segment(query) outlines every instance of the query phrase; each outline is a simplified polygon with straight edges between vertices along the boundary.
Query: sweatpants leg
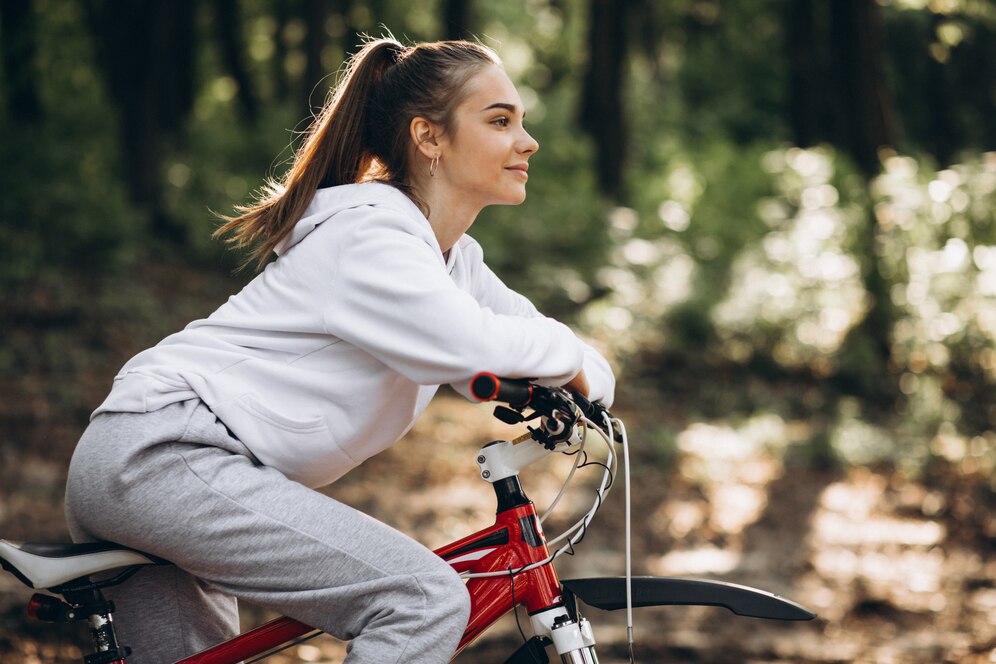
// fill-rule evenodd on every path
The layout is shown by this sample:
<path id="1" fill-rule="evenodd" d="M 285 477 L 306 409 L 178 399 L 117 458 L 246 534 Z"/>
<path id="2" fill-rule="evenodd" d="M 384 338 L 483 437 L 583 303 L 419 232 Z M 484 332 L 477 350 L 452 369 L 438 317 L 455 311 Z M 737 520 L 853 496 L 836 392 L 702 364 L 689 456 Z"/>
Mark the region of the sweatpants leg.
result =
<path id="1" fill-rule="evenodd" d="M 399 532 L 343 504 L 288 479 L 276 470 L 258 464 L 202 403 L 193 400 L 145 414 L 105 414 L 97 417 L 83 436 L 72 461 L 67 489 L 67 510 L 75 536 L 116 542 L 168 559 L 179 568 L 144 569 L 115 595 L 123 642 L 135 648 L 134 662 L 171 662 L 231 634 L 235 606 L 222 595 L 228 595 L 281 612 L 351 643 L 347 664 L 410 662 L 442 664 L 450 660 L 469 617 L 469 598 L 460 577 L 431 551 Z M 141 652 L 156 654 L 143 659 Z"/>

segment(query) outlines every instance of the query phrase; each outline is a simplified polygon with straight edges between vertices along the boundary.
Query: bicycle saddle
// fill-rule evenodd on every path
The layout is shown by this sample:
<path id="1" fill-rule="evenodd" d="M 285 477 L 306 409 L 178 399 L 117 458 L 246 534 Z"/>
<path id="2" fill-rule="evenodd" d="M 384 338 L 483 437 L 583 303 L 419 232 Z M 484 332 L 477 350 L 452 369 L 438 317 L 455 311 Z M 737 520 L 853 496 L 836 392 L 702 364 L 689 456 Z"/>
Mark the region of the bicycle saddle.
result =
<path id="1" fill-rule="evenodd" d="M 115 544 L 107 542 L 72 544 L 17 543 L 0 539 L 0 565 L 33 589 L 53 588 L 79 578 L 119 568 L 153 564 L 160 565 L 169 563 L 163 559 Z"/>

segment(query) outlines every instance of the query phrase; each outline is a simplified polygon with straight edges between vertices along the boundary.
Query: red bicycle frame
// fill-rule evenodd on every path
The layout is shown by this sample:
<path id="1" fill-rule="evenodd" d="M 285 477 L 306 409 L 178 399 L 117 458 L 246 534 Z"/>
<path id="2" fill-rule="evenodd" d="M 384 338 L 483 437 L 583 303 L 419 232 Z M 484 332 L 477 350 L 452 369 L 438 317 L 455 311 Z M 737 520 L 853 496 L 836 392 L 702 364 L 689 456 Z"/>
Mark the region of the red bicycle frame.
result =
<path id="1" fill-rule="evenodd" d="M 517 478 L 509 478 L 494 485 L 500 506 L 493 525 L 436 550 L 436 554 L 448 561 L 458 573 L 509 572 L 501 576 L 468 579 L 467 587 L 471 600 L 471 611 L 467 628 L 457 648 L 459 653 L 502 616 L 520 604 L 531 614 L 560 605 L 562 601 L 560 581 L 551 562 L 519 573 L 513 573 L 524 567 L 548 560 L 550 554 L 535 507 L 522 492 Z M 260 654 L 315 631 L 313 627 L 284 616 L 178 662 L 175 664 L 231 664 Z"/>
<path id="2" fill-rule="evenodd" d="M 467 588 L 471 598 L 471 613 L 467 628 L 461 640 L 458 652 L 462 650 L 499 618 L 519 604 L 524 605 L 530 614 L 561 604 L 561 584 L 551 562 L 514 575 L 513 571 L 549 559 L 549 552 L 534 505 L 529 503 L 499 512 L 494 525 L 459 541 L 437 550 L 437 554 L 450 562 L 456 571 L 476 573 L 510 571 L 508 575 L 468 579 Z"/>

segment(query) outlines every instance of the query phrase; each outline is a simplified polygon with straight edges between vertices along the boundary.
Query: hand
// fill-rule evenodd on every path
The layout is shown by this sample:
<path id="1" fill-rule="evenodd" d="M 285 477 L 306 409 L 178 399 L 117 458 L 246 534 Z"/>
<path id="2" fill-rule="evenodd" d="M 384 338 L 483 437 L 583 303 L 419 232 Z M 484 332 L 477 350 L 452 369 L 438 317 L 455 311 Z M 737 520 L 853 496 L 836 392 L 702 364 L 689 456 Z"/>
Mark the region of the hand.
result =
<path id="1" fill-rule="evenodd" d="M 562 387 L 570 392 L 576 392 L 581 394 L 587 398 L 590 393 L 590 386 L 587 379 L 583 368 L 577 375 L 565 384 Z"/>

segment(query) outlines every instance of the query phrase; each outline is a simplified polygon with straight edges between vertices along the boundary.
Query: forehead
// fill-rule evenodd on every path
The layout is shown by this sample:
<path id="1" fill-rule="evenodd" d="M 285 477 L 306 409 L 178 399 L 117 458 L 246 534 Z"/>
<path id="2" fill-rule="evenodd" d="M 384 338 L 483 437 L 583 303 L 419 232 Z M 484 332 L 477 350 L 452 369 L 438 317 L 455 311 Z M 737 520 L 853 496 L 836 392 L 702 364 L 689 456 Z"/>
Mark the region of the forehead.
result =
<path id="1" fill-rule="evenodd" d="M 514 85 L 502 68 L 494 65 L 488 65 L 469 79 L 465 89 L 466 96 L 460 105 L 460 109 L 475 112 L 479 112 L 491 105 L 497 103 L 512 104 L 521 110 L 523 106 L 521 99 Z"/>

